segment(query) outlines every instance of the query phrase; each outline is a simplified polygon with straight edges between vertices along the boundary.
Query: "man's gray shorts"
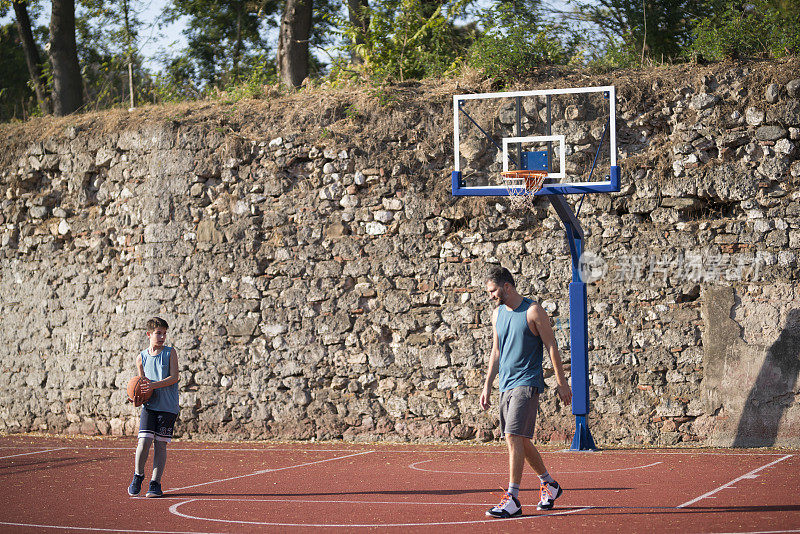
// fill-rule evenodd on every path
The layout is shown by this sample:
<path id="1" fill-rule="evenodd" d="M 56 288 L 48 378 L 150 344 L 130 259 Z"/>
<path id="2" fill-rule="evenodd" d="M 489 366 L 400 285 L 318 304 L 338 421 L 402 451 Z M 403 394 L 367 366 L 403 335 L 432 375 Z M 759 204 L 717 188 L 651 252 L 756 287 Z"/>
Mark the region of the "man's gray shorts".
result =
<path id="1" fill-rule="evenodd" d="M 501 392 L 500 401 L 500 426 L 503 433 L 533 438 L 538 408 L 539 391 L 537 387 L 522 386 Z"/>

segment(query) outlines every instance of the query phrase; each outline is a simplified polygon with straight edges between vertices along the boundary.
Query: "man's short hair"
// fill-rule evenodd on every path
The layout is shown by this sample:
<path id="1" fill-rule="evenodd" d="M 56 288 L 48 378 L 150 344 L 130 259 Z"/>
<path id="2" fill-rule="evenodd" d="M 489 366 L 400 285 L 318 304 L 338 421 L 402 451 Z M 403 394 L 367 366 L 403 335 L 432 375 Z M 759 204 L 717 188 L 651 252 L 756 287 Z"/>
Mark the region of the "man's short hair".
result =
<path id="1" fill-rule="evenodd" d="M 153 317 L 147 321 L 146 326 L 146 331 L 151 332 L 155 331 L 155 329 L 160 327 L 168 330 L 168 324 L 164 319 L 157 317 Z"/>
<path id="2" fill-rule="evenodd" d="M 495 285 L 500 286 L 505 285 L 503 284 L 508 283 L 515 287 L 516 287 L 513 277 L 511 273 L 507 268 L 501 266 L 492 268 L 488 274 L 487 281 L 492 281 Z"/>

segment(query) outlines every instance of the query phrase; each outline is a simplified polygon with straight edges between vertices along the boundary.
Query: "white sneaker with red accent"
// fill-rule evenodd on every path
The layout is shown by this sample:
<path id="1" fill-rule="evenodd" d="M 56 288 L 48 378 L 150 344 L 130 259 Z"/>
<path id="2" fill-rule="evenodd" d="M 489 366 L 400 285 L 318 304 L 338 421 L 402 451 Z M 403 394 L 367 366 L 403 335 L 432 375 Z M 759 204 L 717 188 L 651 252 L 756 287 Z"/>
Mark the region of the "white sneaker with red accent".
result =
<path id="1" fill-rule="evenodd" d="M 506 491 L 503 497 L 498 505 L 485 512 L 487 516 L 498 518 L 510 518 L 518 516 L 522 514 L 521 504 L 518 499 Z"/>
<path id="2" fill-rule="evenodd" d="M 549 510 L 553 508 L 554 502 L 562 493 L 562 489 L 557 482 L 553 481 L 552 483 L 545 483 L 540 485 L 540 501 L 537 507 L 538 510 Z"/>

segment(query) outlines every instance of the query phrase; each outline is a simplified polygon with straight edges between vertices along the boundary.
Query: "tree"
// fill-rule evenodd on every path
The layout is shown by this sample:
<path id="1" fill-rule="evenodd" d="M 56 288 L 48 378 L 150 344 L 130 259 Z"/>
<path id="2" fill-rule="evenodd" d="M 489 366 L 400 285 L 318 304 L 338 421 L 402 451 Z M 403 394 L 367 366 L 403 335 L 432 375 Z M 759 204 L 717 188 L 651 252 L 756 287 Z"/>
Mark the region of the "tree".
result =
<path id="1" fill-rule="evenodd" d="M 349 22 L 352 28 L 355 30 L 354 45 L 351 49 L 351 61 L 357 64 L 363 62 L 363 58 L 359 55 L 357 51 L 359 47 L 363 46 L 365 42 L 364 37 L 370 24 L 369 11 L 369 5 L 368 0 L 348 0 L 347 4 L 348 8 Z"/>
<path id="2" fill-rule="evenodd" d="M 47 100 L 45 84 L 42 75 L 41 61 L 37 44 L 34 38 L 32 28 L 31 22 L 26 3 L 20 0 L 13 0 L 13 5 L 17 22 L 17 28 L 24 53 L 28 72 L 36 97 L 40 110 L 45 113 L 49 113 L 49 108 Z"/>
<path id="3" fill-rule="evenodd" d="M 141 11 L 136 9 L 135 2 L 131 0 L 82 0 L 83 9 L 77 19 L 78 52 L 84 71 L 84 78 L 87 86 L 86 91 L 90 100 L 101 107 L 113 105 L 128 99 L 129 107 L 134 107 L 136 99 L 136 87 L 140 87 L 147 75 L 141 69 L 142 59 L 138 52 L 138 35 L 144 25 L 139 18 Z"/>
<path id="4" fill-rule="evenodd" d="M 0 27 L 0 67 L 0 120 L 21 119 L 27 118 L 35 104 L 35 97 L 29 86 L 25 60 L 23 50 L 19 43 L 18 32 L 12 23 Z"/>
<path id="5" fill-rule="evenodd" d="M 710 7 L 710 2 L 706 0 L 594 0 L 590 3 L 579 0 L 570 0 L 575 9 L 568 15 L 580 22 L 589 23 L 602 38 L 597 45 L 605 51 L 616 51 L 621 61 L 630 63 L 641 62 L 646 56 L 655 60 L 672 60 L 680 57 L 682 52 L 691 42 L 691 20 L 707 12 Z"/>
<path id="6" fill-rule="evenodd" d="M 756 56 L 779 57 L 800 52 L 800 2 L 789 0 L 753 0 L 745 3 L 737 0 L 718 0 L 715 10 L 695 23 L 693 31 L 694 41 L 691 47 L 691 54 L 710 60 Z"/>
<path id="7" fill-rule="evenodd" d="M 309 74 L 309 42 L 311 30 L 313 11 L 313 0 L 286 0 L 280 26 L 276 64 L 279 78 L 284 85 L 292 87 L 299 87 Z"/>
<path id="8" fill-rule="evenodd" d="M 261 35 L 262 22 L 267 25 L 273 24 L 269 16 L 277 11 L 277 0 L 264 0 L 261 4 L 248 0 L 174 0 L 172 6 L 165 9 L 166 22 L 172 22 L 181 17 L 188 17 L 187 26 L 183 33 L 187 38 L 188 47 L 183 52 L 184 62 L 176 57 L 169 58 L 168 62 L 182 65 L 185 71 L 186 63 L 191 64 L 191 69 L 203 84 L 217 86 L 237 82 L 242 76 L 245 67 L 268 49 L 268 45 Z"/>
<path id="9" fill-rule="evenodd" d="M 77 52 L 77 47 L 75 33 L 75 7 L 74 0 L 53 0 L 50 24 L 50 31 L 49 54 L 52 67 L 53 79 L 53 111 L 56 116 L 62 116 L 75 112 L 83 106 L 83 86 Z"/>

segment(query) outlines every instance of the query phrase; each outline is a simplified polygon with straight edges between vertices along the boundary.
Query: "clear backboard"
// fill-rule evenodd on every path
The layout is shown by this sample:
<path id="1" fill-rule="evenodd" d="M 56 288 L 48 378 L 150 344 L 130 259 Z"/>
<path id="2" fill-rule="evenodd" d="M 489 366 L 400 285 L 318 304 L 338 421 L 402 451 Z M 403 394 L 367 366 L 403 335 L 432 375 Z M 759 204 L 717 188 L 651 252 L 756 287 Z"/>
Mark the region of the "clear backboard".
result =
<path id="1" fill-rule="evenodd" d="M 515 169 L 546 170 L 548 174 L 544 186 L 536 195 L 595 193 L 619 191 L 619 168 L 617 164 L 616 127 L 616 95 L 614 86 L 556 89 L 457 95 L 453 96 L 454 116 L 454 167 L 452 182 L 453 196 L 504 196 L 510 194 L 501 177 L 501 172 Z"/>

